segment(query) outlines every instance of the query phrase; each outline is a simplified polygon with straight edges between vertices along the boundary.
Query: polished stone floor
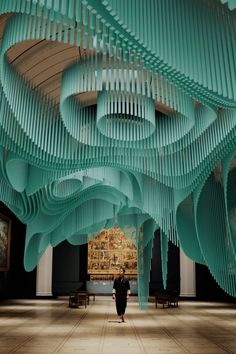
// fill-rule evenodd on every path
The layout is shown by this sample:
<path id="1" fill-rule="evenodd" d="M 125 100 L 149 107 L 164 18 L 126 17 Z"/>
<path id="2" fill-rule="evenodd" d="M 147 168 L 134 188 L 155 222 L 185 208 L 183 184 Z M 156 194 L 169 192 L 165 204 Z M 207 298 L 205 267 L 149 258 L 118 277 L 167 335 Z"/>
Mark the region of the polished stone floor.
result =
<path id="1" fill-rule="evenodd" d="M 126 323 L 118 323 L 115 313 L 115 305 L 110 297 L 96 297 L 95 302 L 91 301 L 87 309 L 83 308 L 75 309 L 68 308 L 68 299 L 52 300 L 17 300 L 0 303 L 0 353 L 20 353 L 24 354 L 45 353 L 59 353 L 68 354 L 73 353 L 96 354 L 155 354 L 159 353 L 166 354 L 181 354 L 185 353 L 206 354 L 236 353 L 236 304 L 229 304 L 206 302 L 181 301 L 178 308 L 164 308 L 160 304 L 156 310 L 153 302 L 149 304 L 147 311 L 139 311 L 136 298 L 131 298 L 127 310 Z"/>

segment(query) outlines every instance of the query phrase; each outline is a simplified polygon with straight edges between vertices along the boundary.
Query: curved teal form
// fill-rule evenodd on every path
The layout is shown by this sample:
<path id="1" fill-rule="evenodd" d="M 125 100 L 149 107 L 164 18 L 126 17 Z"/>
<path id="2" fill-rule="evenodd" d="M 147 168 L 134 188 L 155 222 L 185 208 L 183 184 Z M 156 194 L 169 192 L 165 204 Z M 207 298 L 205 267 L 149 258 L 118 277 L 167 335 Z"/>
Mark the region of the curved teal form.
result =
<path id="1" fill-rule="evenodd" d="M 236 1 L 234 0 L 221 0 L 222 5 L 223 4 L 227 3 L 228 7 L 230 10 L 234 10 L 236 7 Z"/>
<path id="2" fill-rule="evenodd" d="M 0 198 L 27 227 L 24 261 L 25 268 L 30 271 L 36 266 L 48 245 L 56 246 L 64 240 L 76 245 L 88 242 L 103 228 L 118 226 L 130 237 L 135 233 L 138 259 L 138 287 L 140 307 L 145 308 L 147 303 L 153 239 L 155 231 L 160 228 L 163 283 L 167 285 L 168 243 L 172 242 L 194 261 L 206 265 L 219 285 L 232 296 L 236 296 L 235 280 L 236 242 L 235 212 L 236 208 L 235 177 L 236 96 L 235 39 L 235 1 L 226 0 L 205 1 L 183 0 L 176 2 L 165 0 L 75 0 L 1 0 L 0 15 L 8 14 L 2 36 L 0 55 Z M 85 50 L 84 59 L 78 58 L 62 72 L 59 105 L 55 103 L 48 95 L 41 91 L 10 62 L 8 52 L 15 46 L 32 40 L 56 44 L 62 43 Z M 79 96 L 94 94 L 97 101 L 92 105 L 82 106 Z"/>
<path id="3" fill-rule="evenodd" d="M 205 264 L 204 258 L 200 246 L 197 234 L 194 217 L 194 205 L 192 195 L 190 195 L 183 201 L 179 205 L 176 214 L 176 226 L 178 233 L 180 246 L 182 250 L 187 256 L 187 257 L 200 264 Z"/>

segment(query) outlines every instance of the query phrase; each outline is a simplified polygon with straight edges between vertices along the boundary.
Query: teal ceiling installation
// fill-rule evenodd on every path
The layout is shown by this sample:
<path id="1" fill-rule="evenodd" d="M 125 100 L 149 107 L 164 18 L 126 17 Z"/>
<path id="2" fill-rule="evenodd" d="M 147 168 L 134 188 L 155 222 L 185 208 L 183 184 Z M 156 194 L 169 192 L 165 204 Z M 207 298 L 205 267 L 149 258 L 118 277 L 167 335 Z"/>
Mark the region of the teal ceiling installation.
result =
<path id="1" fill-rule="evenodd" d="M 206 265 L 217 282 L 229 295 L 236 296 L 236 165 L 235 161 L 236 147 L 236 1 L 218 0 L 19 0 L 1 0 L 0 5 L 0 154 L 1 158 L 0 177 L 0 198 L 27 227 L 24 262 L 27 271 L 34 269 L 49 243 L 54 247 L 65 239 L 75 245 L 87 242 L 96 232 L 114 225 L 121 227 L 128 235 L 130 227 L 136 229 L 139 278 L 138 284 L 140 306 L 144 308 L 147 300 L 152 244 L 155 230 L 160 229 L 163 281 L 166 286 L 167 277 L 168 241 L 180 247 L 192 260 Z"/>

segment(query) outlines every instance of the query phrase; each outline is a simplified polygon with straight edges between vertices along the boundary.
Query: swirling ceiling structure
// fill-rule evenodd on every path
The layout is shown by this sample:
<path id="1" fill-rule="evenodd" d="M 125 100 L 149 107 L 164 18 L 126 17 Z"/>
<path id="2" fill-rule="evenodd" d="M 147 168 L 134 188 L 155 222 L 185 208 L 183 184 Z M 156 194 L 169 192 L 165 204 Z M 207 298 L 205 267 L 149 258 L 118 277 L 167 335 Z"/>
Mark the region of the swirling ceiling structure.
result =
<path id="1" fill-rule="evenodd" d="M 102 228 L 118 225 L 129 234 L 129 228 L 135 227 L 138 253 L 139 283 L 139 298 L 141 307 L 146 305 L 153 235 L 156 228 L 161 230 L 163 280 L 166 284 L 168 240 L 182 248 L 186 255 L 195 261 L 207 265 L 212 275 L 223 289 L 232 296 L 236 296 L 236 205 L 235 188 L 236 72 L 236 29 L 235 1 L 211 0 L 128 0 L 1 0 L 0 5 L 0 27 L 1 41 L 0 64 L 0 154 L 1 158 L 0 179 L 1 200 L 27 225 L 24 264 L 28 271 L 33 269 L 49 244 L 55 246 L 66 239 L 72 244 L 82 244 Z"/>

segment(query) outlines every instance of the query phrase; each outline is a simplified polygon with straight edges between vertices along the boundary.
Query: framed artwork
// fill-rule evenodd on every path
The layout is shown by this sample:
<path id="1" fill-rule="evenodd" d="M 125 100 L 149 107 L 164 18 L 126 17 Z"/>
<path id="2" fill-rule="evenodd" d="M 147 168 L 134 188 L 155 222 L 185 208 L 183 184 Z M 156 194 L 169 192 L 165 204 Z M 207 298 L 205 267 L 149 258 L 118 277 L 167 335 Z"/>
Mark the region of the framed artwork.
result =
<path id="1" fill-rule="evenodd" d="M 137 279 L 137 252 L 136 247 L 132 239 L 128 238 L 120 229 L 115 227 L 107 230 L 103 229 L 95 238 L 89 241 L 88 246 L 88 273 L 93 280 L 113 279 L 115 275 L 117 275 L 121 266 L 125 266 L 126 270 L 126 275 L 131 279 Z"/>
<path id="2" fill-rule="evenodd" d="M 0 271 L 8 271 L 9 269 L 10 253 L 10 249 L 11 229 L 11 222 L 10 218 L 0 213 Z"/>

